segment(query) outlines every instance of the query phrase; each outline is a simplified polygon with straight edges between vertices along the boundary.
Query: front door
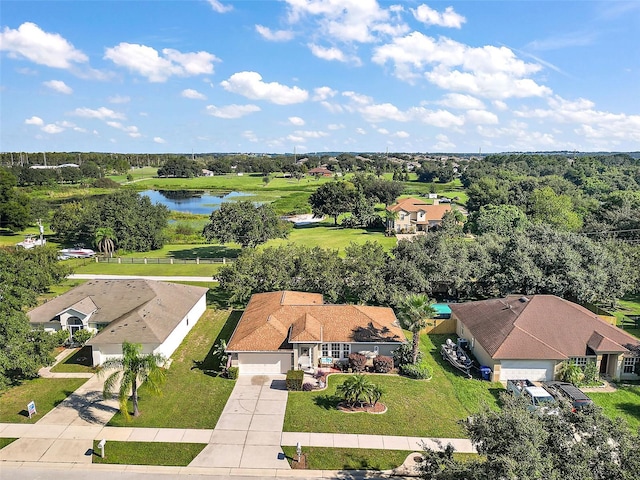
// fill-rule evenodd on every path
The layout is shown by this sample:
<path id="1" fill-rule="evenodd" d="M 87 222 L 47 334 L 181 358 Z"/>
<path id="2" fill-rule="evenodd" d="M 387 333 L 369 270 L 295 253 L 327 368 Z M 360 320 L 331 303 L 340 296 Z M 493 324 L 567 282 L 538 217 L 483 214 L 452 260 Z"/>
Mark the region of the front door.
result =
<path id="1" fill-rule="evenodd" d="M 599 373 L 602 375 L 607 375 L 608 360 L 609 356 L 608 354 L 603 354 L 601 360 Z"/>

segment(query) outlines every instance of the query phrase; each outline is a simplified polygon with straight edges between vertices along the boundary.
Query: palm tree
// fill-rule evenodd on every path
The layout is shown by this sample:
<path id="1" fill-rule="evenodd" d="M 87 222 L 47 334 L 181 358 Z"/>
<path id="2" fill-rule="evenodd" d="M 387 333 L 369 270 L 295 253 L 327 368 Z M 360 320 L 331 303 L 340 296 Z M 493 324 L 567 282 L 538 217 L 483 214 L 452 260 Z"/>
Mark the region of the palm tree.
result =
<path id="1" fill-rule="evenodd" d="M 405 298 L 401 303 L 399 307 L 398 317 L 403 327 L 411 331 L 413 335 L 412 342 L 412 363 L 416 364 L 418 355 L 420 331 L 427 326 L 427 320 L 432 319 L 436 312 L 431 305 L 430 299 L 425 294 L 412 294 Z"/>
<path id="2" fill-rule="evenodd" d="M 106 255 L 108 254 L 111 258 L 115 249 L 115 233 L 113 229 L 109 227 L 102 227 L 97 229 L 94 235 L 94 244 L 98 247 L 99 251 Z"/>
<path id="3" fill-rule="evenodd" d="M 221 339 L 214 347 L 213 356 L 219 359 L 219 369 L 224 372 L 226 369 L 228 361 L 228 354 L 226 353 L 227 345 L 225 340 Z"/>
<path id="4" fill-rule="evenodd" d="M 337 392 L 341 394 L 344 400 L 349 404 L 354 405 L 361 402 L 363 398 L 371 399 L 373 395 L 376 385 L 369 381 L 365 375 L 357 374 L 349 377 L 340 385 L 337 388 Z"/>
<path id="5" fill-rule="evenodd" d="M 133 404 L 133 417 L 139 416 L 138 402 L 138 386 L 146 381 L 148 388 L 154 393 L 160 394 L 160 388 L 166 378 L 166 370 L 161 366 L 166 359 L 160 354 L 141 354 L 142 344 L 123 342 L 122 347 L 123 357 L 109 360 L 102 365 L 98 373 L 100 377 L 107 371 L 117 369 L 105 381 L 102 396 L 106 399 L 110 397 L 119 380 L 120 382 L 118 391 L 119 407 L 121 412 L 126 419 L 130 417 L 127 404 L 130 391 Z"/>

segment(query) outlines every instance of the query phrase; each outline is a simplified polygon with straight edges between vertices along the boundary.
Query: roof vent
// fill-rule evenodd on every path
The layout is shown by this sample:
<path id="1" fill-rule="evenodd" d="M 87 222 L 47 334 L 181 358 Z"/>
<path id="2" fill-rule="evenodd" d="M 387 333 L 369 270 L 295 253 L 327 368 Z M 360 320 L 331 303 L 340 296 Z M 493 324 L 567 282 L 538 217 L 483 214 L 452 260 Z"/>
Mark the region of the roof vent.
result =
<path id="1" fill-rule="evenodd" d="M 529 298 L 525 296 L 523 296 L 519 298 L 519 300 L 521 303 L 525 303 L 529 302 Z"/>

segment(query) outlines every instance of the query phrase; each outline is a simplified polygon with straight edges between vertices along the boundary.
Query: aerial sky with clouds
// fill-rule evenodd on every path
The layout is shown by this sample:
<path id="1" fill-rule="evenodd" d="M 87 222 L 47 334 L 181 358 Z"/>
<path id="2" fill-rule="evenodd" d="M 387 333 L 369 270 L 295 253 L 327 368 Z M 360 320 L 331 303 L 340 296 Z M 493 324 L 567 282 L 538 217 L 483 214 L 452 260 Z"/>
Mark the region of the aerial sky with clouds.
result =
<path id="1" fill-rule="evenodd" d="M 640 1 L 483 1 L 449 2 L 346 0 L 33 1 L 3 0 L 0 9 L 0 151 L 57 151 L 166 152 L 294 152 L 345 151 L 390 152 L 615 151 L 640 151 Z"/>

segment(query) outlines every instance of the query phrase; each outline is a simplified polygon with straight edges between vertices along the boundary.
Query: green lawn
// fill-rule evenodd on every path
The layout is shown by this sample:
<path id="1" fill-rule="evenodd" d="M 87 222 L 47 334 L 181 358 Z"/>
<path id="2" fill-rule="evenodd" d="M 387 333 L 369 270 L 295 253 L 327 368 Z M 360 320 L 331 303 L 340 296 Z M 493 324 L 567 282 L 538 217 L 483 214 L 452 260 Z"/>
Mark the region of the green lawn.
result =
<path id="1" fill-rule="evenodd" d="M 0 438 L 0 449 L 1 449 L 18 439 L 16 438 Z"/>
<path id="2" fill-rule="evenodd" d="M 87 346 L 69 354 L 66 358 L 53 367 L 51 371 L 55 373 L 94 373 L 95 369 L 91 366 L 92 362 L 92 356 L 91 347 Z"/>
<path id="3" fill-rule="evenodd" d="M 79 274 L 101 274 L 124 275 L 155 276 L 200 276 L 213 278 L 219 271 L 223 264 L 139 264 L 94 263 L 94 262 L 75 269 L 74 273 Z"/>
<path id="4" fill-rule="evenodd" d="M 228 340 L 240 316 L 238 312 L 208 309 L 186 338 L 172 357 L 173 361 L 167 375 L 167 382 L 162 388 L 162 396 L 151 395 L 144 385 L 139 389 L 139 406 L 141 415 L 128 421 L 118 412 L 108 424 L 113 426 L 186 428 L 214 428 L 232 390 L 235 382 L 230 380 L 218 377 L 214 372 L 217 367 L 212 355 L 212 347 L 221 338 Z"/>
<path id="5" fill-rule="evenodd" d="M 183 443 L 149 442 L 130 442 L 108 441 L 105 446 L 105 458 L 101 458 L 101 450 L 98 446 L 99 441 L 94 440 L 93 447 L 94 452 L 92 458 L 93 463 L 108 464 L 143 465 L 176 466 L 186 466 L 202 451 L 206 444 Z"/>
<path id="6" fill-rule="evenodd" d="M 4 390 L 0 396 L 0 422 L 13 423 L 35 423 L 88 380 L 86 379 L 67 379 L 38 378 L 25 381 L 20 385 Z M 27 404 L 34 400 L 38 414 L 29 419 L 27 412 Z"/>
<path id="7" fill-rule="evenodd" d="M 501 384 L 466 379 L 440 358 L 439 347 L 445 336 L 435 335 L 431 336 L 423 335 L 421 339 L 421 348 L 426 356 L 426 361 L 433 370 L 433 378 L 428 381 L 418 381 L 394 375 L 376 375 L 371 377 L 372 381 L 382 386 L 385 392 L 381 400 L 389 409 L 383 415 L 345 414 L 335 408 L 339 400 L 335 394 L 337 386 L 347 375 L 333 375 L 329 377 L 327 390 L 313 392 L 290 392 L 284 423 L 284 431 L 297 431 L 442 437 L 462 438 L 465 434 L 458 422 L 479 410 L 484 403 L 496 409 L 498 393 L 503 390 Z"/>
<path id="8" fill-rule="evenodd" d="M 303 452 L 306 456 L 308 469 L 319 470 L 372 470 L 376 471 L 389 470 L 400 466 L 412 451 L 396 450 L 360 449 L 316 447 L 303 447 Z M 288 446 L 283 446 L 282 448 L 291 465 L 297 457 L 296 447 Z"/>
<path id="9" fill-rule="evenodd" d="M 635 431 L 640 427 L 640 385 L 633 385 L 631 386 L 620 386 L 616 392 L 589 392 L 588 395 L 596 404 L 600 406 L 609 417 L 613 418 L 620 417 L 626 420 L 630 427 Z"/>

